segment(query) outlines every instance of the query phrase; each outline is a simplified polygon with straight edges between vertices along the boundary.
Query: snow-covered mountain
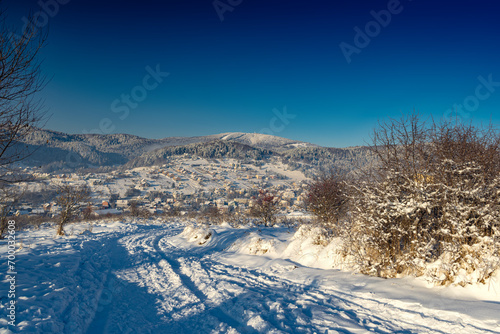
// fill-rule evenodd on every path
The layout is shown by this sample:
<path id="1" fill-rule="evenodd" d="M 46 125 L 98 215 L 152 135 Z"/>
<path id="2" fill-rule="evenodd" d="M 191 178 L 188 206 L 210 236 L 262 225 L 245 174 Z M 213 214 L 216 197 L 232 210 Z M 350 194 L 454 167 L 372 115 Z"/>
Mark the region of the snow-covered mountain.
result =
<path id="1" fill-rule="evenodd" d="M 169 146 L 177 146 L 214 141 L 218 140 L 235 142 L 257 148 L 271 150 L 275 152 L 281 152 L 298 147 L 319 147 L 318 145 L 271 135 L 254 133 L 230 132 L 204 136 L 182 137 L 169 137 L 157 140 L 157 142 L 151 145 L 146 147 L 145 151 L 148 152 L 157 149 Z"/>
<path id="2" fill-rule="evenodd" d="M 21 144 L 27 146 L 33 153 L 25 162 L 31 165 L 43 165 L 60 162 L 77 164 L 84 163 L 95 165 L 112 165 L 125 163 L 147 152 L 171 146 L 181 146 L 198 143 L 204 143 L 218 140 L 235 142 L 259 149 L 271 150 L 275 152 L 280 152 L 297 147 L 318 147 L 317 145 L 270 135 L 242 133 L 238 132 L 232 133 L 225 133 L 205 136 L 185 137 L 168 137 L 160 139 L 149 139 L 127 134 L 69 134 L 50 130 L 40 129 L 24 138 Z"/>
<path id="3" fill-rule="evenodd" d="M 186 154 L 189 156 L 196 156 L 206 158 L 231 158 L 241 160 L 261 160 L 274 154 L 273 151 L 255 147 L 230 140 L 220 140 L 216 139 L 211 141 L 177 146 L 168 146 L 144 153 L 128 162 L 126 166 L 130 168 L 135 167 L 157 165 L 163 164 L 165 160 L 172 156 L 178 156 Z"/>
<path id="4" fill-rule="evenodd" d="M 162 159 L 172 156 L 185 154 L 216 158 L 255 159 L 261 159 L 273 156 L 288 164 L 305 163 L 313 167 L 336 167 L 349 170 L 365 165 L 372 159 L 367 147 L 343 148 L 327 148 L 305 142 L 265 134 L 234 132 L 192 137 L 168 137 L 160 139 L 150 139 L 128 134 L 70 134 L 49 130 L 39 129 L 26 137 L 20 144 L 27 147 L 32 154 L 22 163 L 32 166 L 39 166 L 49 171 L 88 166 L 111 166 L 115 165 L 144 166 L 161 163 Z"/>
<path id="5" fill-rule="evenodd" d="M 279 152 L 299 147 L 320 147 L 314 144 L 284 138 L 272 135 L 253 133 L 249 133 L 233 132 L 231 133 L 224 133 L 216 135 L 208 136 L 206 138 L 212 138 L 222 140 L 228 140 L 233 141 L 250 146 L 257 148 L 272 150 L 272 151 Z"/>

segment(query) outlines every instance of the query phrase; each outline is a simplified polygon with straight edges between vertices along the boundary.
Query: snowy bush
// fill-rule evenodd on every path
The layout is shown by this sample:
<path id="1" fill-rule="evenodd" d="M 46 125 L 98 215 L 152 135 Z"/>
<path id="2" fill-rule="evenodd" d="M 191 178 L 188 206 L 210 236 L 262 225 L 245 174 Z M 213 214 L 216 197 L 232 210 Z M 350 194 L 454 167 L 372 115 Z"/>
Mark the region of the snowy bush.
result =
<path id="1" fill-rule="evenodd" d="M 442 168 L 439 172 L 442 180 L 438 185 L 439 202 L 435 235 L 437 252 L 441 266 L 437 268 L 441 275 L 433 277 L 443 285 L 453 281 L 460 276 L 460 282 L 470 283 L 471 276 L 465 281 L 463 273 L 478 275 L 474 280 L 481 282 L 490 277 L 500 264 L 499 240 L 500 236 L 500 176 L 489 181 L 483 167 L 474 162 L 458 164 L 450 160 L 445 160 L 442 164 Z"/>
<path id="2" fill-rule="evenodd" d="M 491 128 L 484 129 L 471 126 L 443 124 L 426 127 L 414 114 L 397 122 L 381 125 L 381 129 L 376 133 L 374 151 L 379 157 L 380 165 L 372 174 L 351 185 L 352 220 L 346 238 L 347 251 L 356 258 L 362 272 L 383 277 L 395 277 L 399 275 L 425 275 L 439 284 L 485 282 L 500 266 L 500 181 L 500 135 Z"/>
<path id="3" fill-rule="evenodd" d="M 319 223 L 326 229 L 328 233 L 335 236 L 339 236 L 343 227 L 341 223 L 341 219 L 345 212 L 346 205 L 348 199 L 345 192 L 345 184 L 340 175 L 331 171 L 329 174 L 322 175 L 314 180 L 309 186 L 307 197 L 307 204 L 308 208 L 316 217 Z"/>
<path id="4" fill-rule="evenodd" d="M 207 227 L 209 226 L 203 225 L 198 225 L 200 226 L 192 225 L 188 225 L 183 231 L 181 234 L 183 237 L 187 238 L 189 242 L 196 243 L 199 245 L 203 245 L 204 244 L 215 234 L 214 230 L 213 230 Z"/>
<path id="5" fill-rule="evenodd" d="M 357 270 L 356 262 L 345 251 L 344 239 L 341 237 L 334 237 L 324 228 L 320 226 L 309 224 L 304 224 L 297 229 L 291 241 L 283 252 L 282 256 L 289 258 L 303 265 L 327 269 L 335 268 L 345 270 Z"/>
<path id="6" fill-rule="evenodd" d="M 379 182 L 364 182 L 357 188 L 354 196 L 355 220 L 350 234 L 351 242 L 351 250 L 358 260 L 364 273 L 387 277 L 393 277 L 400 273 L 413 274 L 420 274 L 423 270 L 423 262 L 430 258 L 433 245 L 430 229 L 432 228 L 431 218 L 433 213 L 433 192 L 425 186 L 405 177 L 397 172 L 392 172 L 386 179 Z"/>
<path id="7" fill-rule="evenodd" d="M 258 233 L 253 232 L 238 240 L 232 244 L 229 250 L 238 252 L 243 254 L 258 255 L 263 255 L 275 251 L 275 247 L 276 241 L 271 238 L 267 238 L 262 235 Z"/>
<path id="8" fill-rule="evenodd" d="M 311 240 L 311 244 L 325 246 L 331 241 L 328 231 L 324 227 L 311 225 L 312 224 L 304 224 L 299 227 L 295 233 L 293 239 L 296 240 Z"/>

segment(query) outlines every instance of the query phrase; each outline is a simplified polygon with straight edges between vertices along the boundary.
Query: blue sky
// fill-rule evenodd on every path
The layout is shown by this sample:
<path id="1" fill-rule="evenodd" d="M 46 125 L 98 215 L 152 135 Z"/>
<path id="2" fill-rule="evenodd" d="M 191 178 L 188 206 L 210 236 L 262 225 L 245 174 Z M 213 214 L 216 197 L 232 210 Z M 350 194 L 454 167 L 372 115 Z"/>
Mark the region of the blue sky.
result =
<path id="1" fill-rule="evenodd" d="M 29 11 L 38 16 L 40 26 L 49 27 L 49 38 L 42 54 L 44 73 L 52 79 L 41 94 L 52 115 L 45 128 L 72 133 L 128 133 L 151 138 L 205 135 L 226 132 L 261 132 L 333 147 L 363 145 L 378 122 L 415 109 L 427 116 L 442 118 L 456 105 L 462 120 L 476 122 L 500 122 L 500 23 L 497 17 L 500 7 L 495 1 L 465 1 L 439 2 L 427 0 L 355 1 L 326 1 L 312 0 L 307 2 L 244 0 L 105 1 L 84 0 L 3 0 L 2 5 L 14 30 L 22 31 L 23 18 Z"/>

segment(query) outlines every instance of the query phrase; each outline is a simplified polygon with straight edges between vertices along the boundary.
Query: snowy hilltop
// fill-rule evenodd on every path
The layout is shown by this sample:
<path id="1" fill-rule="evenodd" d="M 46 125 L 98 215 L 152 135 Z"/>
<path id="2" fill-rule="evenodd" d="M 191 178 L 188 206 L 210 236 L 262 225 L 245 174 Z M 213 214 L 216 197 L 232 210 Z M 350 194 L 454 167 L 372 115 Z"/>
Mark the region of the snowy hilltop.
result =
<path id="1" fill-rule="evenodd" d="M 351 170 L 359 165 L 364 165 L 372 159 L 366 147 L 350 148 L 325 148 L 310 143 L 264 134 L 235 132 L 204 136 L 188 137 L 169 137 L 161 139 L 151 139 L 125 134 L 69 134 L 49 130 L 39 129 L 23 138 L 17 145 L 24 147 L 30 153 L 22 163 L 26 166 L 41 166 L 45 171 L 70 170 L 77 168 L 104 166 L 120 166 L 127 163 L 134 166 L 150 166 L 152 161 L 161 164 L 161 159 L 167 156 L 188 153 L 196 154 L 202 151 L 213 150 L 218 151 L 211 156 L 222 158 L 260 159 L 272 156 L 292 164 L 312 164 L 316 167 L 321 166 L 334 166 Z M 240 150 L 247 151 L 253 150 L 254 154 L 248 155 L 238 155 L 233 153 Z M 218 149 L 221 145 L 233 148 Z"/>

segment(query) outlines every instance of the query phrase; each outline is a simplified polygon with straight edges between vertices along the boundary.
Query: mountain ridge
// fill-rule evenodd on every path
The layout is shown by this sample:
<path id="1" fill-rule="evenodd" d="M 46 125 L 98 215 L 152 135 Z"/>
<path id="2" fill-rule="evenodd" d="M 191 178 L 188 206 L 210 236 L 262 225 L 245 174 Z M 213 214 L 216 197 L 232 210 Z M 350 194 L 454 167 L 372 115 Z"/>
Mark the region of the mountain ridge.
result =
<path id="1" fill-rule="evenodd" d="M 262 134 L 251 134 L 240 132 L 229 132 L 205 136 L 181 137 L 167 137 L 160 139 L 151 139 L 129 134 L 70 134 L 59 131 L 44 129 L 37 129 L 21 140 L 18 144 L 27 146 L 33 153 L 28 158 L 26 163 L 30 165 L 44 165 L 58 162 L 75 164 L 84 163 L 95 165 L 112 165 L 125 163 L 145 153 L 166 147 L 177 146 L 208 142 L 216 140 L 230 140 L 257 148 L 279 152 L 285 151 L 296 146 L 305 147 L 316 147 L 317 145 L 275 136 Z"/>
<path id="2" fill-rule="evenodd" d="M 367 156 L 366 147 L 346 148 L 328 148 L 309 143 L 266 134 L 235 132 L 229 132 L 204 136 L 182 137 L 167 137 L 160 139 L 151 139 L 129 134 L 72 134 L 46 129 L 37 129 L 17 144 L 26 146 L 33 153 L 23 162 L 25 165 L 38 166 L 50 171 L 84 167 L 111 166 L 145 166 L 159 163 L 164 159 L 171 156 L 185 154 L 206 157 L 227 157 L 239 159 L 262 159 L 267 157 L 274 156 L 291 164 L 302 162 L 312 166 L 319 167 L 333 165 L 349 170 L 354 169 L 359 162 L 363 164 L 371 158 Z"/>

